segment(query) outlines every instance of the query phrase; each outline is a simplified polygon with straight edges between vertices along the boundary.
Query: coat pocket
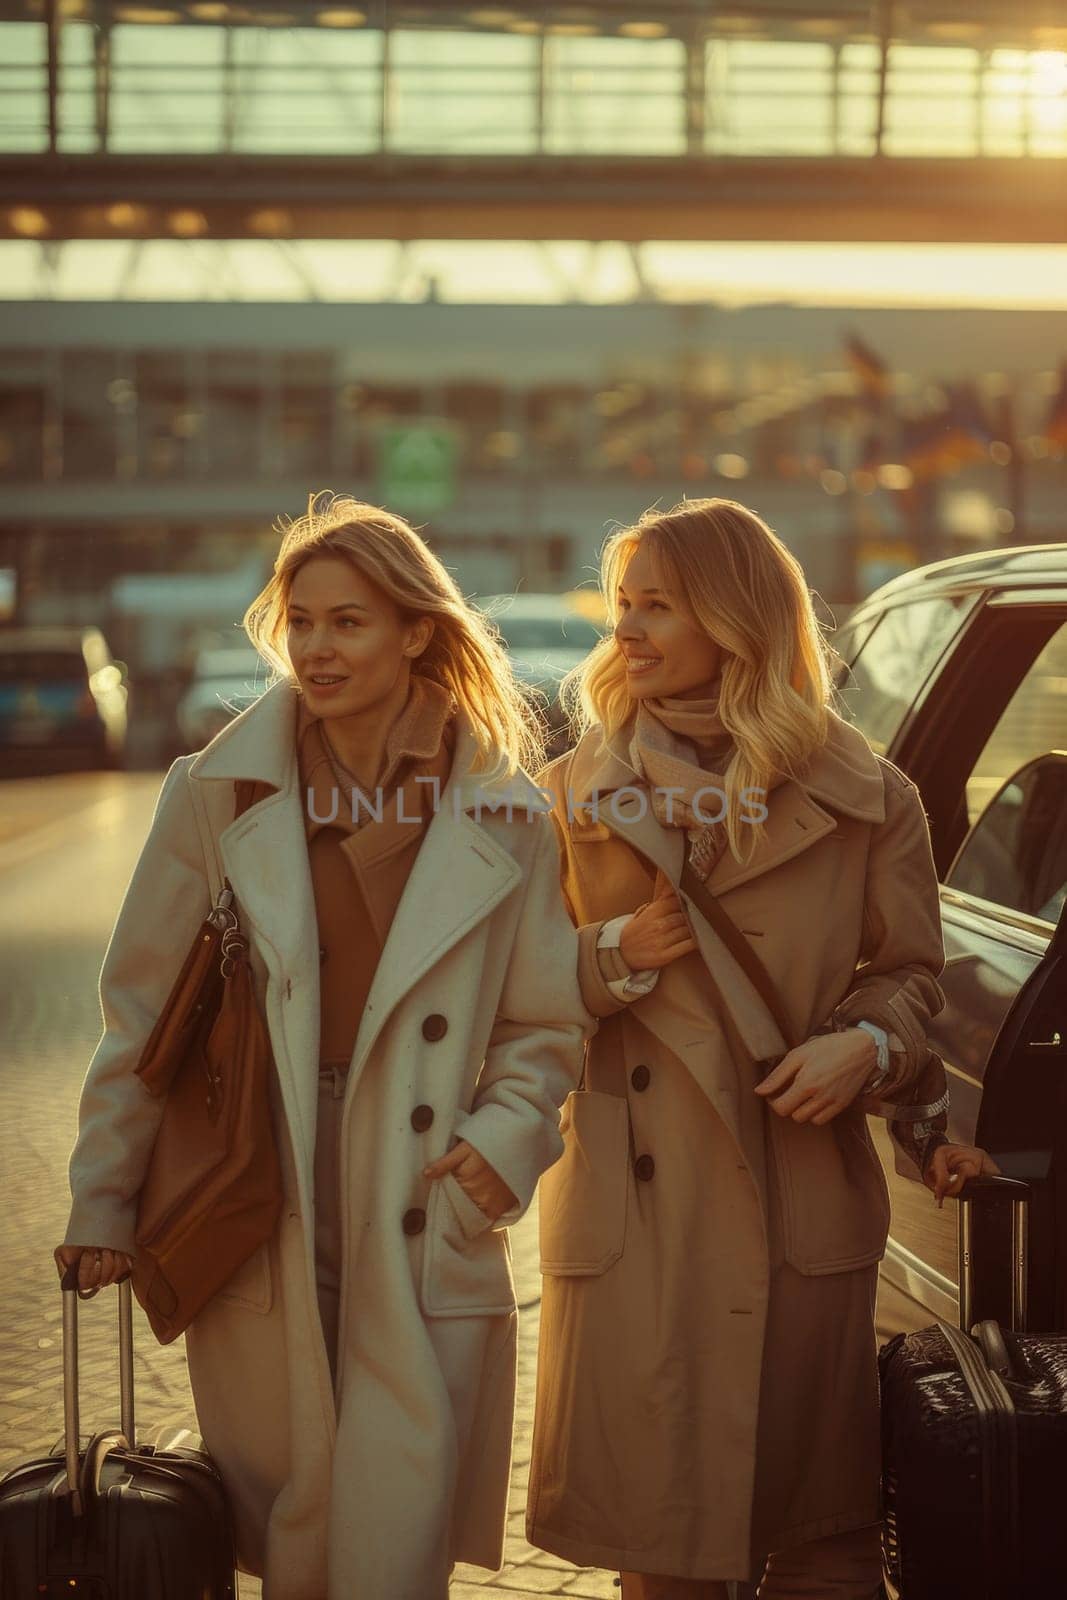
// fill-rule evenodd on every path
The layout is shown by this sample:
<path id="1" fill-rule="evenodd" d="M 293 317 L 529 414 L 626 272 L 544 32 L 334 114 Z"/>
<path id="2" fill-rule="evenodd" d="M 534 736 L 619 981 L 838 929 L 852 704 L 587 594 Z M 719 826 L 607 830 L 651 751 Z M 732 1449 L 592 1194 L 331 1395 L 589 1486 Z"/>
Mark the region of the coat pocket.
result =
<path id="1" fill-rule="evenodd" d="M 580 1090 L 570 1093 L 560 1118 L 565 1153 L 539 1180 L 539 1214 L 541 1271 L 548 1276 L 593 1276 L 603 1274 L 622 1254 L 625 1237 L 629 1159 L 629 1108 L 625 1098 L 596 1091 Z"/>
<path id="2" fill-rule="evenodd" d="M 262 1314 L 269 1313 L 273 1302 L 273 1286 L 270 1256 L 270 1241 L 266 1240 L 254 1250 L 247 1260 L 236 1270 L 214 1297 L 217 1301 L 235 1304 L 247 1310 Z"/>
<path id="3" fill-rule="evenodd" d="M 890 1224 L 890 1199 L 885 1175 L 868 1133 L 865 1116 L 852 1107 L 826 1125 L 797 1124 L 769 1113 L 773 1157 L 779 1186 L 786 1259 L 802 1274 L 814 1276 L 859 1269 L 883 1258 Z"/>
<path id="4" fill-rule="evenodd" d="M 421 1277 L 421 1303 L 425 1315 L 444 1317 L 503 1315 L 517 1309 L 507 1228 L 493 1229 L 491 1222 L 450 1173 L 433 1184 L 428 1203 Z"/>

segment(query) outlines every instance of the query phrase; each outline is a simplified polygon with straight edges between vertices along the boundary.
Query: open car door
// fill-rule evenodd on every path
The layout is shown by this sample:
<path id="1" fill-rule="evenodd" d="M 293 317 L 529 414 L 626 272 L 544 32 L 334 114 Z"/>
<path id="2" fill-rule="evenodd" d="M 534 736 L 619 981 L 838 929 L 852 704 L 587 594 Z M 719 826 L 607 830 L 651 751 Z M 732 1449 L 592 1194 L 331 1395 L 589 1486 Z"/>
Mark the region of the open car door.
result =
<path id="1" fill-rule="evenodd" d="M 1028 1327 L 1045 1331 L 1067 1331 L 1067 909 L 1062 910 L 1048 949 L 1020 990 L 1000 1029 L 986 1071 L 976 1136 L 1008 1176 L 1026 1177 L 1033 1184 L 1028 1271 L 1029 1294 Z M 1009 1288 L 1002 1264 L 1010 1258 L 1010 1223 L 1006 1206 L 993 1204 L 976 1212 L 974 1223 L 975 1304 L 979 1318 L 994 1316 L 1007 1323 Z M 1062 758 L 1067 776 L 1067 755 L 1057 752 Z"/>

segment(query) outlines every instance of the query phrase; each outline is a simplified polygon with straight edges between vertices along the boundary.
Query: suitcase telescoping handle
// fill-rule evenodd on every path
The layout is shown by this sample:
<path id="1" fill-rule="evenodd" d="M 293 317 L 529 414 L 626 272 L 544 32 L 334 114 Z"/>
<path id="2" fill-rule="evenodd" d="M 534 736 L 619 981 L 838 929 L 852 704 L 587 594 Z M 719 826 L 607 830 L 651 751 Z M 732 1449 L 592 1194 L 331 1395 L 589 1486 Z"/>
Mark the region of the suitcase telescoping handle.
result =
<path id="1" fill-rule="evenodd" d="M 997 1175 L 968 1179 L 959 1195 L 959 1231 L 958 1236 L 959 1268 L 960 1326 L 964 1332 L 970 1332 L 974 1319 L 973 1277 L 974 1273 L 973 1208 L 976 1192 L 996 1190 L 1011 1201 L 1011 1325 L 1013 1331 L 1026 1331 L 1028 1308 L 1029 1209 L 1031 1186 L 1023 1180 Z"/>
<path id="2" fill-rule="evenodd" d="M 78 1322 L 78 1263 L 66 1268 L 62 1279 L 63 1309 L 64 1431 L 67 1484 L 75 1514 L 80 1514 L 82 1507 L 79 1465 L 80 1418 L 79 1395 Z M 118 1282 L 118 1319 L 121 1433 L 130 1448 L 136 1448 L 133 1367 L 133 1328 L 131 1283 L 128 1274 Z"/>

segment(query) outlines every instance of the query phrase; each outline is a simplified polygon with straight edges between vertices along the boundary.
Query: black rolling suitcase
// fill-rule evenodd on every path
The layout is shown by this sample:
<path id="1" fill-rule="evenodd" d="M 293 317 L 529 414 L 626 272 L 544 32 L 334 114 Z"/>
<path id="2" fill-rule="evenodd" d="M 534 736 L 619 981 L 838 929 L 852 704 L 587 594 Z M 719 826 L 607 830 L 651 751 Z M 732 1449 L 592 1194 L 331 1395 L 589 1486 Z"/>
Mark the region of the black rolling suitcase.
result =
<path id="1" fill-rule="evenodd" d="M 880 1350 L 885 1518 L 884 1550 L 887 1579 L 904 1600 L 1038 1600 L 1067 1593 L 1067 1334 L 1025 1333 L 1029 1186 L 1015 1179 L 994 1177 L 969 1181 L 959 1199 L 961 1329 L 942 1322 L 918 1332 L 897 1335 Z M 971 1227 L 975 1191 L 996 1191 L 1012 1204 L 1012 1328 L 972 1319 L 973 1259 Z"/>
<path id="2" fill-rule="evenodd" d="M 88 1600 L 235 1600 L 236 1584 L 232 1527 L 222 1482 L 209 1457 L 200 1449 L 136 1447 L 134 1418 L 132 1302 L 129 1280 L 118 1286 L 121 1408 L 121 1431 L 97 1432 L 85 1450 L 79 1450 L 79 1411 L 76 1268 L 63 1280 L 63 1331 L 65 1451 L 17 1467 L 0 1480 L 0 1600 L 34 1600 L 41 1596 Z"/>

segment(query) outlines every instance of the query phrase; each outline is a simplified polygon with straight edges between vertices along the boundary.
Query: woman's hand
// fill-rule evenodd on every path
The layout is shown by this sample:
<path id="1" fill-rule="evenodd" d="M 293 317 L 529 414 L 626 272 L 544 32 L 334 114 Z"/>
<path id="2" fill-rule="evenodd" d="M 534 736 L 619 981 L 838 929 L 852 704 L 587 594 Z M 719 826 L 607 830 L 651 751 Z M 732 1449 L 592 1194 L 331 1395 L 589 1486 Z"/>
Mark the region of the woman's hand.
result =
<path id="1" fill-rule="evenodd" d="M 518 1199 L 482 1155 L 465 1141 L 460 1141 L 450 1152 L 424 1169 L 424 1176 L 433 1180 L 440 1179 L 450 1171 L 467 1194 L 492 1223 L 517 1205 Z"/>
<path id="2" fill-rule="evenodd" d="M 945 1195 L 957 1196 L 968 1178 L 1000 1175 L 1001 1169 L 983 1148 L 949 1143 L 937 1147 L 928 1163 L 923 1178 L 923 1183 L 934 1192 L 939 1208 L 943 1207 Z"/>
<path id="3" fill-rule="evenodd" d="M 667 879 L 660 874 L 652 900 L 639 908 L 622 931 L 619 948 L 623 959 L 633 972 L 661 968 L 697 948 L 676 892 Z"/>
<path id="4" fill-rule="evenodd" d="M 75 1245 L 60 1245 L 54 1252 L 54 1257 L 61 1280 L 68 1266 L 79 1263 L 78 1288 L 84 1291 L 104 1287 L 117 1281 L 132 1269 L 133 1261 L 131 1256 L 116 1250 Z"/>
<path id="5" fill-rule="evenodd" d="M 864 1029 L 849 1028 L 842 1031 L 816 1036 L 789 1051 L 778 1064 L 756 1087 L 756 1093 L 766 1098 L 771 1108 L 781 1117 L 789 1117 L 796 1122 L 822 1125 L 831 1121 L 853 1102 L 877 1065 L 877 1048 L 873 1039 Z"/>

